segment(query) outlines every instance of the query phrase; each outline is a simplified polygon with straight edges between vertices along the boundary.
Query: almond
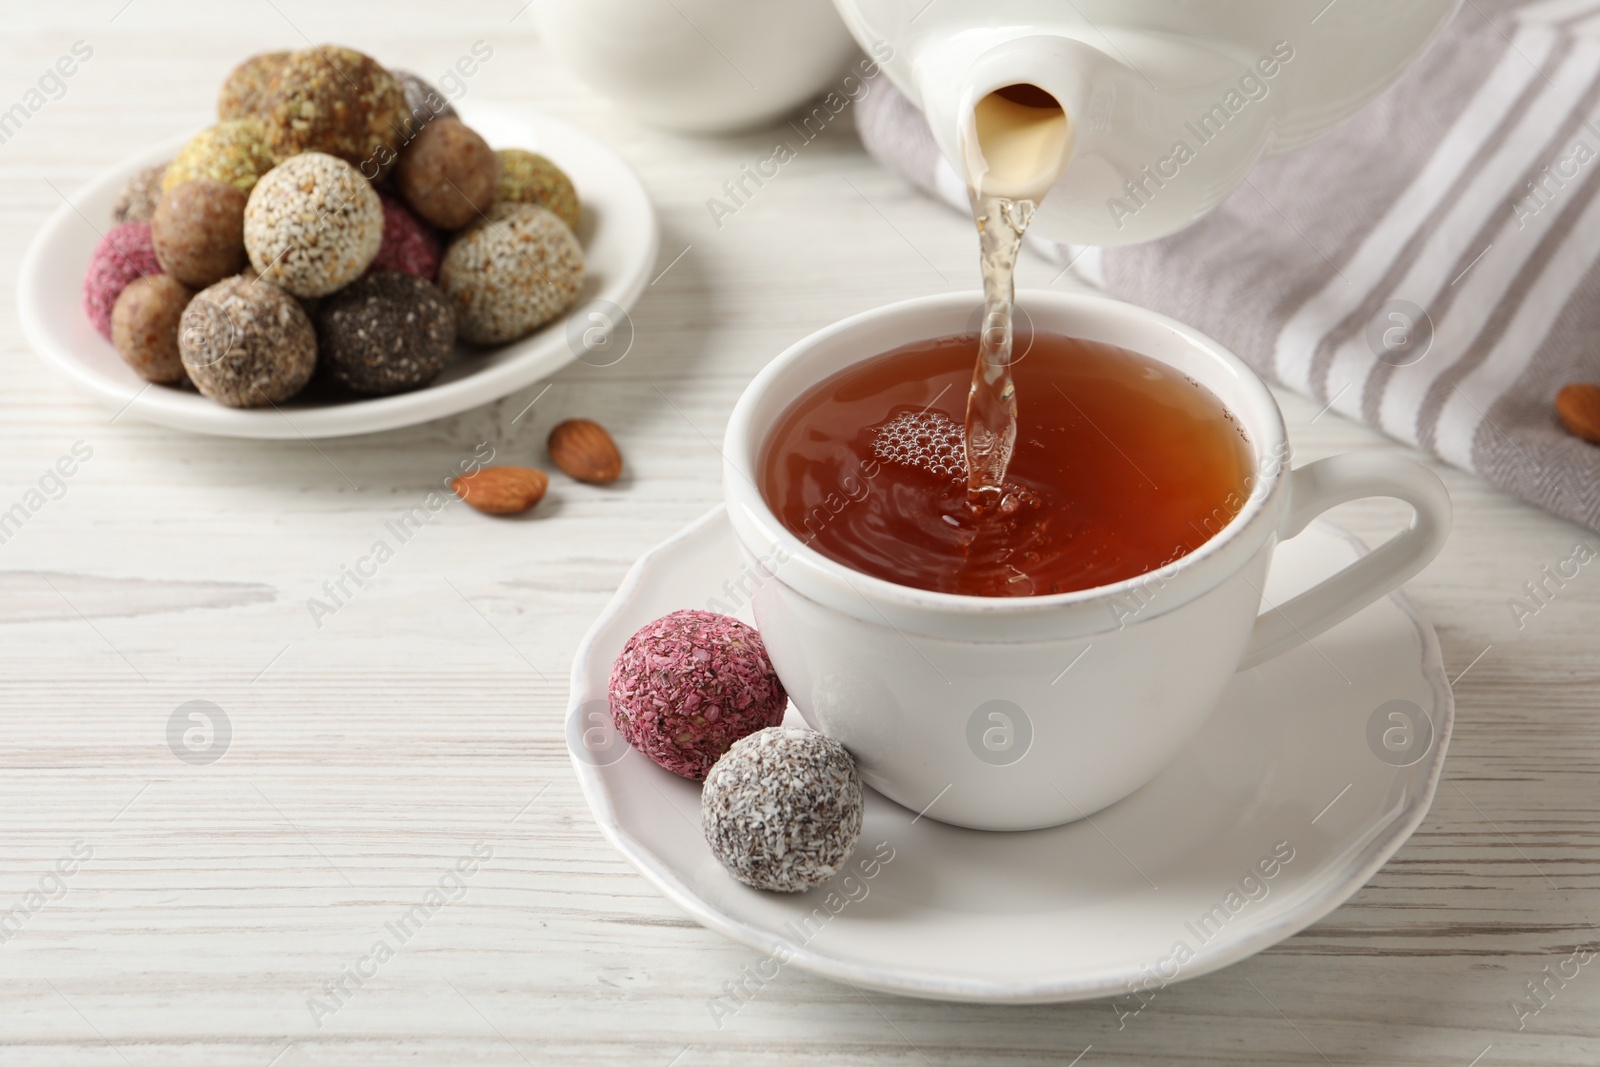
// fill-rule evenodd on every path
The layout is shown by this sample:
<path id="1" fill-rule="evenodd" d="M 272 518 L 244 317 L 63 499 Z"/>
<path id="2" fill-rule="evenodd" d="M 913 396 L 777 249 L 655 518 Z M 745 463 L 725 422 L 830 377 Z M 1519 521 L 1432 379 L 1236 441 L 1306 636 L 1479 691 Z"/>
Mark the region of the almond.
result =
<path id="1" fill-rule="evenodd" d="M 576 480 L 600 484 L 613 482 L 621 475 L 623 458 L 609 433 L 595 421 L 580 418 L 566 420 L 553 428 L 546 443 L 551 459 L 558 468 Z"/>
<path id="2" fill-rule="evenodd" d="M 1563 387 L 1557 395 L 1554 405 L 1565 428 L 1574 435 L 1588 442 L 1600 444 L 1600 384 L 1586 383 L 1574 383 Z"/>
<path id="3" fill-rule="evenodd" d="M 454 479 L 450 485 L 458 496 L 473 508 L 489 514 L 504 515 L 520 513 L 532 508 L 545 494 L 548 484 L 548 476 L 538 469 L 513 466 L 488 467 Z"/>

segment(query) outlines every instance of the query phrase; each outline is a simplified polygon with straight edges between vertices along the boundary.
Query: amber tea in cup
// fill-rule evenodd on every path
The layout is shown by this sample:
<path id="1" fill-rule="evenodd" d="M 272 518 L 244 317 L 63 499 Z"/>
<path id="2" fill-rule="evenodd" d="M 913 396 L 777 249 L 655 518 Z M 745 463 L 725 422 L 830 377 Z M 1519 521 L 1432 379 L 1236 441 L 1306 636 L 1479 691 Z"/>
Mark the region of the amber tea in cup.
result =
<path id="1" fill-rule="evenodd" d="M 981 511 L 968 502 L 963 423 L 979 338 L 971 334 L 916 342 L 853 365 L 810 388 L 786 409 L 767 438 L 759 466 L 761 495 L 783 524 L 812 549 L 854 570 L 898 584 L 945 593 L 998 597 L 1057 594 L 1101 586 L 1145 574 L 1192 552 L 1227 525 L 1246 502 L 1252 453 L 1240 423 L 1211 392 L 1165 364 L 1116 346 L 1042 332 L 1018 344 L 1019 355 L 1011 368 L 1019 401 L 1017 437 L 1000 505 Z"/>

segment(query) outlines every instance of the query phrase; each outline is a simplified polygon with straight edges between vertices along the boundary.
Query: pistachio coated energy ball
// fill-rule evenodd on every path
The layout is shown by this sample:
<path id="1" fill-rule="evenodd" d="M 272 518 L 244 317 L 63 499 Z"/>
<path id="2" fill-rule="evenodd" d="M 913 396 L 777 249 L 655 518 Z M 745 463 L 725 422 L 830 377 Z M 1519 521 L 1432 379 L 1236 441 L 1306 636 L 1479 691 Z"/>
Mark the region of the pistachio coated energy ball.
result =
<path id="1" fill-rule="evenodd" d="M 565 311 L 578 298 L 584 273 L 583 251 L 570 229 L 548 211 L 525 203 L 496 204 L 485 217 L 461 232 L 447 250 L 438 279 L 456 314 L 458 335 L 469 343 L 484 345 L 506 342 L 523 336 Z"/>
<path id="2" fill-rule="evenodd" d="M 320 297 L 339 289 L 364 273 L 380 250 L 385 219 L 378 194 L 353 166 L 335 157 L 316 151 L 291 157 L 264 176 L 251 193 L 245 209 L 244 238 L 250 262 L 261 278 L 299 297 Z"/>
<path id="3" fill-rule="evenodd" d="M 405 139 L 409 112 L 402 84 L 375 60 L 355 50 L 334 45 L 319 45 L 291 53 L 274 79 L 267 100 L 266 122 L 270 147 L 280 160 L 306 151 L 330 154 L 358 168 L 369 181 L 390 170 Z"/>
<path id="4" fill-rule="evenodd" d="M 500 178 L 500 159 L 481 136 L 455 118 L 440 118 L 423 128 L 401 154 L 395 173 L 396 184 L 403 198 L 422 219 L 445 230 L 459 229 L 480 218 L 493 205 Z"/>
<path id="5" fill-rule="evenodd" d="M 203 177 L 224 181 L 248 192 L 259 178 L 274 166 L 275 158 L 267 143 L 265 126 L 257 119 L 247 118 L 220 122 L 199 133 L 186 144 L 168 168 L 163 179 L 163 189 L 168 190 L 181 182 Z"/>
<path id="6" fill-rule="evenodd" d="M 188 286 L 203 288 L 239 272 L 247 263 L 243 232 L 247 195 L 235 186 L 209 178 L 199 178 L 177 184 L 164 195 L 151 221 L 152 243 L 163 270 Z"/>
<path id="7" fill-rule="evenodd" d="M 501 161 L 501 175 L 496 200 L 527 203 L 546 208 L 576 233 L 581 208 L 576 191 L 569 177 L 551 161 L 541 155 L 521 149 L 501 149 L 496 152 Z"/>
<path id="8" fill-rule="evenodd" d="M 255 407 L 279 403 L 298 393 L 311 378 L 316 362 L 316 340 L 312 323 L 298 302 L 285 291 L 262 280 L 235 276 L 203 290 L 188 303 L 180 322 L 179 336 L 180 354 L 187 373 L 202 394 L 229 407 Z"/>

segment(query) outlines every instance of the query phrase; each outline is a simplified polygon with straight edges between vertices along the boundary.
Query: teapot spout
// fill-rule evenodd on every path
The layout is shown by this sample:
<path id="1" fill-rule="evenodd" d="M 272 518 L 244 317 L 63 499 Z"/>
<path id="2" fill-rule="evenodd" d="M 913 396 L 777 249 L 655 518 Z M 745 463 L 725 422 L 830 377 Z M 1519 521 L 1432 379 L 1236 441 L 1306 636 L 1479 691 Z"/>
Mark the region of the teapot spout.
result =
<path id="1" fill-rule="evenodd" d="M 1068 165 L 1079 126 L 1086 121 L 1093 87 L 1116 64 L 1097 49 L 1064 35 L 1045 34 L 1013 37 L 995 45 L 991 37 L 977 46 L 958 37 L 942 49 L 925 53 L 917 63 L 918 92 L 930 127 L 943 153 L 967 183 L 971 193 L 1040 200 Z"/>

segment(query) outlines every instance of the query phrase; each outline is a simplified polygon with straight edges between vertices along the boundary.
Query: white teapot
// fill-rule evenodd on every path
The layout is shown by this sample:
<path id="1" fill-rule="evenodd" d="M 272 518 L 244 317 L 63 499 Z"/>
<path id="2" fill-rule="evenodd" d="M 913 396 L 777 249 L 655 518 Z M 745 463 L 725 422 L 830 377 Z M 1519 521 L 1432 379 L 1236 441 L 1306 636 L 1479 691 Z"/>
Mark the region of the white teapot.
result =
<path id="1" fill-rule="evenodd" d="M 1054 100 L 1065 113 L 1067 134 L 1059 145 L 1065 165 L 1037 210 L 1032 231 L 1063 242 L 1116 245 L 1151 239 L 1184 228 L 1228 196 L 1258 159 L 1298 147 L 1328 131 L 1394 82 L 1457 10 L 1457 0 L 834 0 L 854 38 L 878 60 L 891 81 L 921 108 L 944 155 L 970 182 L 978 133 L 973 113 L 990 94 L 1006 89 L 1009 99 Z"/>

